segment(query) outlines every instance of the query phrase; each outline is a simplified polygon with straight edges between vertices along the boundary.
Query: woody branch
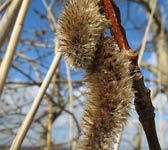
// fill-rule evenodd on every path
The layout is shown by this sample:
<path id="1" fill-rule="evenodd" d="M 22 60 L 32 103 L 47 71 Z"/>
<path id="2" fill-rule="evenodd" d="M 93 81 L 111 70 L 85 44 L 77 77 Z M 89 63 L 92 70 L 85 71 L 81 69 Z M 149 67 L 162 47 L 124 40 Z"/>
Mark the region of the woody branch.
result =
<path id="1" fill-rule="evenodd" d="M 121 24 L 120 14 L 120 10 L 119 9 L 113 1 L 114 0 L 103 0 L 104 8 L 107 16 L 110 20 L 111 24 L 111 29 L 118 44 L 121 50 L 125 50 L 126 52 L 126 56 L 131 62 L 131 67 L 130 65 L 131 71 L 131 75 L 133 75 L 133 88 L 136 92 L 135 93 L 135 97 L 134 102 L 136 110 L 139 116 L 139 120 L 141 123 L 145 132 L 150 150 L 161 150 L 161 149 L 156 132 L 155 123 L 154 116 L 155 118 L 154 108 L 151 101 L 150 94 L 150 90 L 144 86 L 144 79 L 137 62 L 138 62 L 138 56 L 130 47 L 127 40 L 126 36 L 125 31 Z"/>

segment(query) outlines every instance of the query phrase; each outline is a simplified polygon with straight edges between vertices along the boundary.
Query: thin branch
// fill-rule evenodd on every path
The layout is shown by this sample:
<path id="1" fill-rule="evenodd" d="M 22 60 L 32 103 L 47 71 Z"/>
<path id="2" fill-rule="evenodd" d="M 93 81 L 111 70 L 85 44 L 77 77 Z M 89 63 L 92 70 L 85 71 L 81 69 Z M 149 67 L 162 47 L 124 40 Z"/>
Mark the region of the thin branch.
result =
<path id="1" fill-rule="evenodd" d="M 0 77 L 0 97 L 3 90 L 4 85 L 6 80 L 11 63 L 14 56 L 15 51 L 19 40 L 20 35 L 22 30 L 25 17 L 30 3 L 30 0 L 25 0 L 27 1 L 23 1 L 23 3 L 22 3 L 20 11 L 15 24 L 13 32 L 11 36 L 11 38 L 9 42 L 9 44 L 7 48 L 6 53 L 0 67 L 1 76 Z"/>
<path id="2" fill-rule="evenodd" d="M 29 75 L 23 71 L 19 68 L 17 67 L 13 64 L 12 65 L 13 69 L 14 69 L 23 75 L 28 79 L 32 81 L 33 83 L 32 84 L 36 85 L 37 84 L 35 80 Z"/>
<path id="3" fill-rule="evenodd" d="M 131 74 L 129 74 L 133 76 L 133 89 L 137 92 L 133 93 L 135 94 L 135 99 L 134 101 L 136 110 L 139 116 L 139 119 L 145 131 L 145 132 L 150 150 L 161 150 L 161 148 L 157 137 L 155 123 L 154 119 L 155 115 L 154 112 L 154 108 L 151 101 L 150 95 L 150 91 L 149 89 L 145 87 L 144 82 L 143 76 L 138 65 L 138 56 L 129 46 L 126 37 L 125 32 L 121 24 L 120 17 L 120 11 L 112 0 L 103 0 L 104 4 L 104 7 L 109 18 L 113 24 L 111 24 L 112 28 L 112 30 L 120 48 L 126 50 L 126 57 L 130 60 L 131 64 L 130 66 Z M 118 40 L 121 39 L 123 40 Z"/>
<path id="4" fill-rule="evenodd" d="M 142 7 L 143 5 L 143 7 L 147 13 L 148 17 L 150 15 L 152 11 L 150 6 L 150 2 L 151 2 L 153 1 L 149 1 L 143 0 L 144 1 L 140 0 L 128 0 L 132 2 L 141 4 Z M 160 30 L 161 24 L 161 16 L 158 11 L 156 11 L 153 17 L 154 21 L 157 25 L 157 27 L 158 29 L 156 30 Z"/>
<path id="5" fill-rule="evenodd" d="M 149 64 L 148 64 L 144 62 L 142 62 L 141 65 L 143 67 L 146 69 L 149 69 L 147 70 L 151 71 L 151 73 L 155 74 L 156 76 L 158 72 L 158 68 Z"/>
<path id="6" fill-rule="evenodd" d="M 55 18 L 52 12 L 52 8 L 51 10 L 52 5 L 48 5 L 46 1 L 47 0 L 42 0 L 43 4 L 47 11 L 47 15 L 48 19 L 51 23 L 51 27 L 54 32 L 56 31 L 56 26 L 57 26 Z"/>
<path id="7" fill-rule="evenodd" d="M 163 119 L 162 121 L 163 117 L 162 119 L 163 113 L 163 108 L 161 98 L 161 94 L 160 96 L 161 92 L 161 73 L 162 72 L 158 71 L 158 88 L 159 92 L 158 90 L 159 97 L 158 98 L 159 104 L 158 105 L 159 119 L 159 131 L 160 143 L 163 148 L 164 144 L 163 130 L 162 125 L 163 127 Z"/>
<path id="8" fill-rule="evenodd" d="M 120 49 L 126 50 L 130 49 L 130 47 L 127 40 L 125 31 L 121 24 L 120 13 L 119 9 L 115 4 L 113 1 L 114 0 L 103 0 L 104 5 L 106 13 L 111 22 L 111 28 L 113 32 L 115 38 L 117 42 L 119 47 L 120 47 Z M 114 15 L 115 13 L 115 17 Z"/>
<path id="9" fill-rule="evenodd" d="M 24 0 L 13 0 L 10 4 L 5 14 L 1 20 L 0 21 L 0 27 L 1 25 L 0 32 L 0 48 L 1 48 L 5 40 L 12 28 L 14 24 L 19 10 L 22 2 Z"/>
<path id="10" fill-rule="evenodd" d="M 33 46 L 34 47 L 47 48 L 53 49 L 54 47 L 54 45 L 48 45 L 46 44 L 33 41 L 34 40 L 26 41 L 25 39 L 21 38 L 20 41 L 20 42 L 24 44 Z"/>
<path id="11" fill-rule="evenodd" d="M 38 86 L 42 84 L 42 82 L 37 82 L 33 83 L 27 82 L 13 81 L 9 81 L 5 84 L 13 85 L 16 84 L 14 85 L 27 86 L 31 86 L 38 85 Z M 58 80 L 54 82 L 50 82 L 53 84 L 62 83 L 63 84 L 67 84 L 68 82 L 68 80 Z M 75 81 L 76 80 L 72 81 L 73 84 L 77 84 L 82 85 L 83 84 L 83 80 L 77 80 Z"/>
<path id="12" fill-rule="evenodd" d="M 67 76 L 68 80 L 69 95 L 69 110 L 72 114 L 74 110 L 73 109 L 73 94 L 72 81 L 70 71 L 69 65 L 66 63 Z M 71 150 L 75 149 L 74 148 L 73 139 L 73 120 L 72 116 L 70 116 L 69 121 L 69 128 L 70 126 L 69 134 L 69 139 L 71 142 Z"/>
<path id="13" fill-rule="evenodd" d="M 0 7 L 0 12 L 1 14 L 3 10 L 4 12 L 4 8 L 5 9 L 8 7 L 11 2 L 11 0 L 6 0 Z"/>
<path id="14" fill-rule="evenodd" d="M 37 111 L 41 102 L 47 88 L 57 67 L 58 67 L 61 56 L 62 55 L 61 52 L 57 52 L 57 54 L 54 59 L 45 78 L 43 82 L 35 99 L 26 117 L 21 126 L 19 131 L 18 132 L 18 133 L 13 142 L 10 150 L 16 150 L 20 149 L 22 143 L 27 133 L 28 129 L 29 129 Z M 55 44 L 57 45 L 58 43 Z M 58 46 L 54 46 L 56 47 Z"/>
<path id="15" fill-rule="evenodd" d="M 48 113 L 47 128 L 47 133 L 46 146 L 47 150 L 52 150 L 52 147 L 51 149 L 52 146 L 51 147 L 52 142 L 52 121 L 53 115 L 52 110 L 53 112 L 53 107 L 50 101 L 49 100 L 47 104 L 48 106 Z"/>
<path id="16" fill-rule="evenodd" d="M 150 29 L 150 27 L 152 23 L 153 18 L 157 5 L 157 0 L 155 0 L 153 3 L 152 11 L 149 17 L 149 19 L 146 29 L 143 40 L 139 55 L 138 64 L 141 65 L 142 61 L 142 59 L 146 45 L 148 36 Z"/>

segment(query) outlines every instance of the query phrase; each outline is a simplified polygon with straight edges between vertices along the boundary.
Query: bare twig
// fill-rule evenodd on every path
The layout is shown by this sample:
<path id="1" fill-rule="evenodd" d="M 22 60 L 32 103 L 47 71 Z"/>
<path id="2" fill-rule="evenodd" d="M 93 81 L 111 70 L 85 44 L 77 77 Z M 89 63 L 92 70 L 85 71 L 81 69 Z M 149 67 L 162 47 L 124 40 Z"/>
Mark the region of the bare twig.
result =
<path id="1" fill-rule="evenodd" d="M 69 110 L 72 114 L 73 112 L 73 93 L 72 82 L 71 78 L 70 69 L 67 63 L 66 64 L 67 76 L 68 80 L 69 94 Z M 70 130 L 69 131 L 69 139 L 71 143 L 71 150 L 75 149 L 74 148 L 73 139 L 73 118 L 74 117 L 70 116 L 69 121 Z"/>
<path id="2" fill-rule="evenodd" d="M 111 23 L 111 28 L 113 32 L 115 38 L 118 44 L 121 49 L 126 49 L 126 50 L 130 49 L 130 47 L 127 40 L 125 31 L 121 24 L 120 16 L 120 12 L 118 7 L 114 4 L 113 0 L 103 0 L 104 5 L 107 16 L 110 19 Z M 115 14 L 116 16 L 113 15 Z"/>
<path id="3" fill-rule="evenodd" d="M 148 23 L 146 29 L 143 40 L 139 55 L 138 64 L 141 65 L 142 61 L 142 59 L 146 45 L 148 36 L 150 29 L 150 27 L 152 23 L 153 18 L 156 8 L 157 4 L 157 0 L 154 0 L 151 14 L 150 14 Z"/>
<path id="4" fill-rule="evenodd" d="M 52 128 L 52 117 L 53 119 L 52 113 L 53 107 L 51 102 L 49 100 L 47 106 L 48 104 L 48 113 L 47 128 L 47 139 L 46 144 L 47 150 L 52 150 L 52 145 L 51 147 L 52 141 L 52 134 L 51 136 Z"/>
<path id="5" fill-rule="evenodd" d="M 13 34 L 12 32 L 11 38 L 9 44 L 7 48 L 7 50 L 1 65 L 0 68 L 1 75 L 0 78 L 0 97 L 3 90 L 4 85 L 7 77 L 10 66 L 16 49 L 18 41 L 19 41 L 19 38 L 23 27 L 23 23 L 29 6 L 30 2 L 30 0 L 26 0 L 22 3 L 21 7 L 18 17 L 16 21 L 16 23 L 14 27 Z"/>
<path id="6" fill-rule="evenodd" d="M 0 7 L 0 13 L 9 6 L 9 5 L 11 1 L 12 0 L 6 0 Z"/>
<path id="7" fill-rule="evenodd" d="M 7 36 L 11 30 L 13 26 L 17 16 L 19 10 L 22 2 L 24 0 L 13 0 L 9 6 L 9 7 L 6 12 L 2 19 L 0 21 L 0 27 L 1 25 L 0 32 L 0 49 L 3 44 Z M 7 3 L 6 1 L 5 3 Z M 16 31 L 16 28 L 15 29 Z"/>
<path id="8" fill-rule="evenodd" d="M 34 47 L 44 48 L 48 48 L 53 49 L 54 47 L 54 45 L 48 45 L 43 43 L 39 43 L 32 40 L 28 41 L 24 40 L 26 39 L 21 38 L 20 41 L 22 43 L 26 45 L 30 45 Z"/>
<path id="9" fill-rule="evenodd" d="M 48 5 L 46 1 L 47 0 L 42 0 L 43 4 L 47 11 L 47 15 L 48 19 L 51 23 L 50 25 L 53 31 L 55 32 L 56 30 L 56 21 L 54 16 L 52 12 L 52 8 L 51 10 L 52 6 L 52 2 L 51 5 Z"/>
<path id="10" fill-rule="evenodd" d="M 138 56 L 129 46 L 127 41 L 125 32 L 121 24 L 120 17 L 120 13 L 118 8 L 112 0 L 103 0 L 105 9 L 107 14 L 107 15 L 111 21 L 112 30 L 114 34 L 119 47 L 126 50 L 126 58 L 127 56 L 129 60 L 130 58 L 131 64 L 130 68 L 131 70 L 131 75 L 133 75 L 133 87 L 136 92 L 135 93 L 135 99 L 134 101 L 136 110 L 139 116 L 139 119 L 145 131 L 145 132 L 150 150 L 161 150 L 159 142 L 157 136 L 156 131 L 154 118 L 155 116 L 154 112 L 154 108 L 151 101 L 150 95 L 150 91 L 149 89 L 145 87 L 143 77 L 138 66 Z"/>
<path id="11" fill-rule="evenodd" d="M 162 128 L 163 124 L 162 116 L 163 114 L 163 110 L 161 98 L 161 73 L 162 72 L 158 71 L 158 95 L 159 93 L 158 99 L 159 103 L 158 104 L 159 118 L 159 131 L 160 143 L 163 148 L 164 144 L 164 140 L 162 139 L 164 139 L 163 134 L 163 126 Z"/>
<path id="12" fill-rule="evenodd" d="M 20 147 L 28 130 L 30 127 L 31 123 L 32 123 L 36 113 L 38 109 L 43 97 L 48 86 L 56 69 L 58 66 L 61 56 L 61 52 L 57 52 L 57 54 L 54 59 L 46 76 L 43 82 L 35 99 L 25 119 L 21 126 L 19 131 L 18 132 L 18 133 L 13 142 L 11 148 L 11 150 L 16 150 L 20 149 Z M 58 43 L 55 44 L 57 45 Z M 58 46 L 54 46 L 56 47 Z"/>
<path id="13" fill-rule="evenodd" d="M 142 128 L 140 124 L 138 124 L 138 128 L 137 137 L 136 141 L 137 139 L 136 144 L 136 145 L 135 149 L 140 150 L 142 150 Z"/>
<path id="14" fill-rule="evenodd" d="M 157 75 L 158 71 L 158 68 L 154 66 L 148 64 L 144 62 L 141 62 L 141 67 L 145 67 L 143 68 L 147 69 L 154 74 Z"/>

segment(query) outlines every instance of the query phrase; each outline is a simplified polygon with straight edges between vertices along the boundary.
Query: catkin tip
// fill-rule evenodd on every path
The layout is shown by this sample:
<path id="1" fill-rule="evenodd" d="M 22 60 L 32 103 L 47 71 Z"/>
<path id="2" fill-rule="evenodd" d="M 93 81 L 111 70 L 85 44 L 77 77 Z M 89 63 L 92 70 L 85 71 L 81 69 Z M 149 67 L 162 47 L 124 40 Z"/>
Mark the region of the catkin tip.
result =
<path id="1" fill-rule="evenodd" d="M 59 19 L 57 29 L 57 34 L 59 41 L 60 46 L 60 50 L 64 53 L 65 59 L 69 62 L 72 67 L 85 69 L 90 67 L 93 63 L 95 58 L 95 54 L 97 50 L 97 45 L 99 44 L 99 40 L 101 35 L 107 27 L 108 26 L 108 22 L 104 15 L 103 16 L 100 12 L 100 8 L 98 4 L 98 1 L 90 0 L 69 0 L 65 6 L 65 7 L 64 11 L 62 15 Z"/>

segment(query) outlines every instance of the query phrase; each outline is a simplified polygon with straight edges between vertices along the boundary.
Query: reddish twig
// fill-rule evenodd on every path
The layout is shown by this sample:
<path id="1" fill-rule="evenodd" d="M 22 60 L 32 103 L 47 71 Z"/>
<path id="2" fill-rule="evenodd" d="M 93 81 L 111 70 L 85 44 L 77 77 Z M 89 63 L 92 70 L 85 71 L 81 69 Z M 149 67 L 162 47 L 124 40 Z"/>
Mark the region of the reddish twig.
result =
<path id="1" fill-rule="evenodd" d="M 130 47 L 127 41 L 126 35 L 124 30 L 121 24 L 120 16 L 120 12 L 118 7 L 115 5 L 113 1 L 107 0 L 103 0 L 105 11 L 107 15 L 107 16 L 110 20 L 112 26 L 111 27 L 115 38 L 118 44 L 121 49 L 130 49 Z"/>
<path id="2" fill-rule="evenodd" d="M 134 102 L 136 110 L 139 116 L 139 119 L 144 129 L 147 139 L 150 150 L 161 150 L 160 146 L 156 132 L 155 123 L 154 116 L 155 118 L 154 109 L 154 108 L 151 101 L 150 95 L 150 91 L 149 89 L 145 87 L 142 72 L 141 74 L 137 61 L 138 63 L 138 56 L 130 47 L 127 40 L 126 36 L 125 31 L 121 24 L 120 14 L 120 10 L 119 9 L 113 1 L 114 0 L 103 0 L 104 8 L 108 18 L 110 19 L 112 31 L 120 49 L 127 50 L 126 52 L 126 56 L 131 62 L 131 67 L 130 65 L 131 70 L 131 74 L 133 77 L 133 87 L 136 92 L 135 93 L 135 98 Z"/>

